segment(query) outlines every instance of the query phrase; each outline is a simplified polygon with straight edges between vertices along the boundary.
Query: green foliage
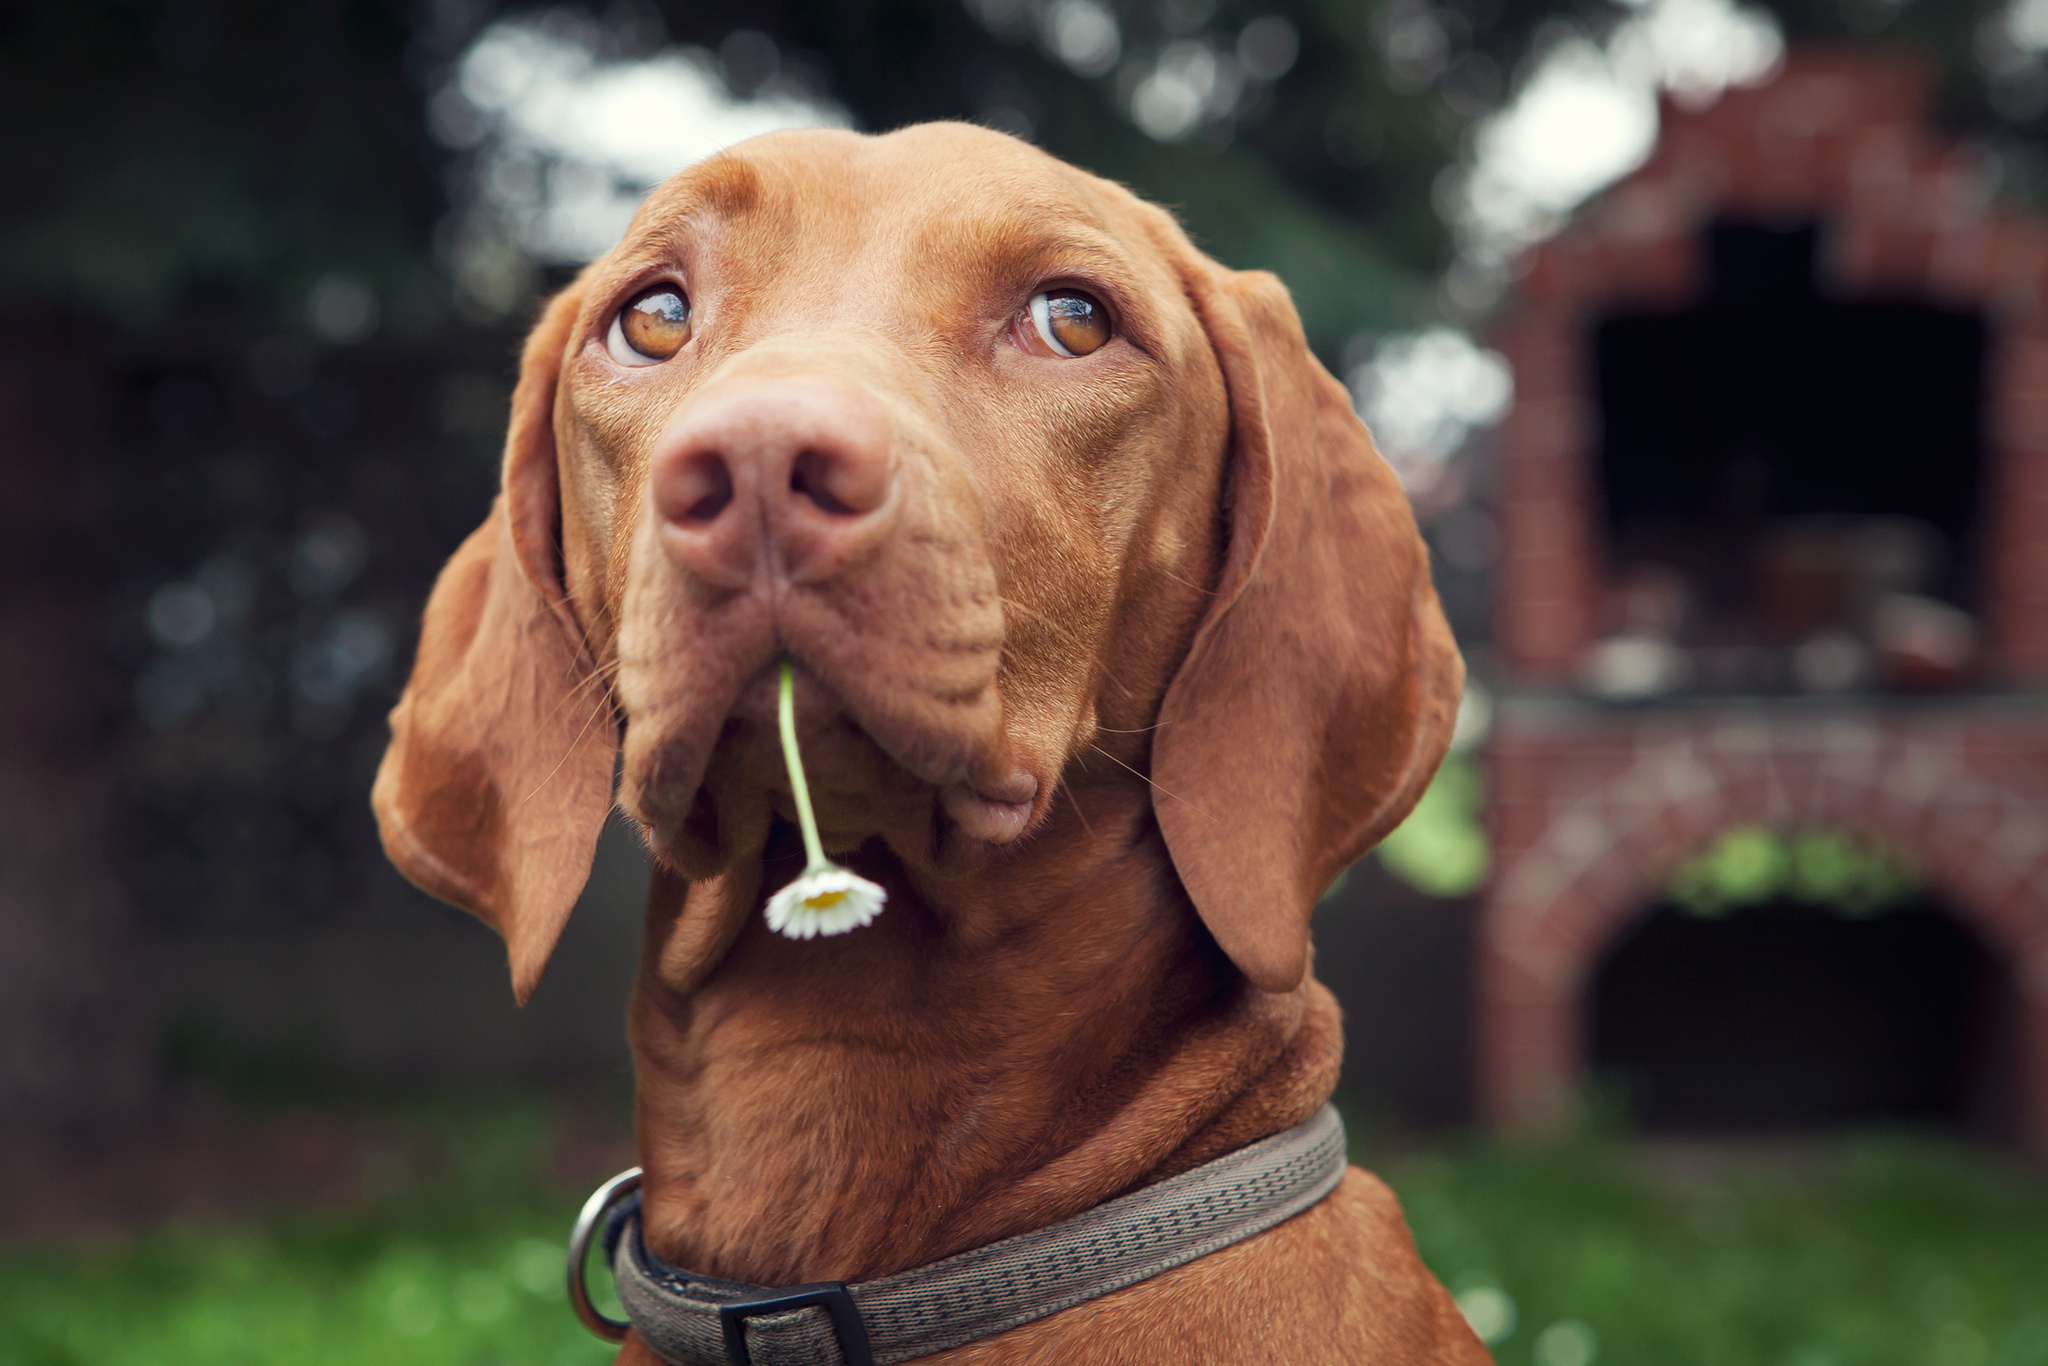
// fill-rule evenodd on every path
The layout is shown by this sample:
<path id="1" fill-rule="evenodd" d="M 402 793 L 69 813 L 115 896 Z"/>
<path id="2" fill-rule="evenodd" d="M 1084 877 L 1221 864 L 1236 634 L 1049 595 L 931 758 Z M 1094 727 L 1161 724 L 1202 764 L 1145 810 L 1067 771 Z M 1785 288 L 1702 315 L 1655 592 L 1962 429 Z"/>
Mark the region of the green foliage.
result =
<path id="1" fill-rule="evenodd" d="M 1672 900 L 1695 915 L 1715 916 L 1743 906 L 1762 904 L 1783 896 L 1813 904 L 1828 905 L 1854 915 L 1873 913 L 1912 895 L 1918 881 L 1900 861 L 1884 851 L 1870 848 L 1833 831 L 1812 830 L 1786 834 L 1754 826 L 1727 831 L 1712 847 L 1679 868 L 1668 890 Z"/>
<path id="2" fill-rule="evenodd" d="M 423 1171 L 383 1173 L 383 1191 L 362 1211 L 345 1214 L 284 1214 L 252 1226 L 164 1229 L 123 1246 L 98 1249 L 29 1248 L 0 1251 L 0 1366 L 265 1366 L 290 1361 L 324 1366 L 501 1363 L 505 1366 L 594 1366 L 612 1355 L 569 1314 L 562 1290 L 562 1243 L 582 1193 L 553 1188 L 538 1177 L 548 1134 L 547 1116 L 535 1105 L 505 1104 L 413 1113 L 410 1123 L 441 1158 Z"/>
<path id="3" fill-rule="evenodd" d="M 1475 1319 L 1488 1317 L 1500 1331 L 1493 1349 L 1502 1366 L 1557 1366 L 1559 1341 L 1539 1342 L 1547 1327 L 1574 1320 L 1591 1328 L 1601 1366 L 2040 1366 L 2048 1352 L 2048 1183 L 1965 1146 L 1897 1136 L 1870 1136 L 1740 1157 L 1666 1151 L 1661 1157 L 1602 1140 L 1534 1150 L 1487 1143 L 1393 1160 L 1381 1172 L 1402 1198 L 1419 1249 Z"/>
<path id="4" fill-rule="evenodd" d="M 1475 761 L 1460 755 L 1447 759 L 1409 817 L 1379 845 L 1378 856 L 1390 872 L 1421 891 L 1440 897 L 1466 896 L 1482 886 L 1490 869 L 1490 851 L 1480 816 L 1484 800 L 1484 779 Z"/>

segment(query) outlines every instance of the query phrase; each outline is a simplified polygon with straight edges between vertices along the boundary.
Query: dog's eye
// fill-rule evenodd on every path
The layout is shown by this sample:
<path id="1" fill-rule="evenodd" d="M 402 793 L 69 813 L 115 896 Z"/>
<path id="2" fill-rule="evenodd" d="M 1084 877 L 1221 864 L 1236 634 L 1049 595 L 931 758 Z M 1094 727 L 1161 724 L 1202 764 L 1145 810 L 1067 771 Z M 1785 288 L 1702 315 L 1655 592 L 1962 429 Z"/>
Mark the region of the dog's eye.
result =
<path id="1" fill-rule="evenodd" d="M 1087 293 L 1072 288 L 1040 292 L 1030 300 L 1029 313 L 1032 328 L 1039 340 L 1056 355 L 1067 357 L 1085 356 L 1097 350 L 1107 342 L 1112 334 L 1108 312 L 1100 302 Z"/>
<path id="2" fill-rule="evenodd" d="M 647 290 L 625 305 L 614 318 L 607 339 L 607 351 L 616 362 L 627 366 L 646 366 L 664 361 L 675 355 L 690 338 L 690 313 L 687 299 L 676 286 L 664 284 Z"/>

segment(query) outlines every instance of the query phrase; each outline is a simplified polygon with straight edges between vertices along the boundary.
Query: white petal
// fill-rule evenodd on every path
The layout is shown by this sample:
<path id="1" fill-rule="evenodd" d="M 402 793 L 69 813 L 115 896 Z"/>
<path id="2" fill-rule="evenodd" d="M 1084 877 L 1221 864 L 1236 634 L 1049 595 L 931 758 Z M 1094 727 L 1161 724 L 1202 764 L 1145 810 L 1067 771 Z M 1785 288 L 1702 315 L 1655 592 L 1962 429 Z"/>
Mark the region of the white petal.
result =
<path id="1" fill-rule="evenodd" d="M 769 898 L 764 915 L 770 928 L 791 938 L 804 939 L 847 932 L 870 923 L 887 902 L 884 889 L 844 868 L 834 866 L 803 874 Z"/>

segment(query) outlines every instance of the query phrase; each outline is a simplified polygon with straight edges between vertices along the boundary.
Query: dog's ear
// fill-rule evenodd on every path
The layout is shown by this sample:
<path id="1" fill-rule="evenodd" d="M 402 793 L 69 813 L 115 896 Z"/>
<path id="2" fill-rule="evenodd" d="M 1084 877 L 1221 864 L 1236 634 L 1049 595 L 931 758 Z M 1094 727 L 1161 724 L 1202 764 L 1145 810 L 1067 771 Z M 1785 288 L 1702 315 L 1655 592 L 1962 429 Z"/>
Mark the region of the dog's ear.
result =
<path id="1" fill-rule="evenodd" d="M 414 671 L 390 719 L 392 735 L 371 796 L 387 855 L 413 883 L 493 925 L 507 942 L 515 995 L 523 1003 L 532 992 L 585 882 L 611 799 L 616 732 L 609 690 L 598 681 L 585 636 L 565 595 L 559 563 L 559 492 L 553 403 L 564 353 L 582 294 L 573 286 L 550 303 L 525 346 L 511 413 L 500 493 L 488 517 L 444 567 L 427 605 Z"/>
<path id="2" fill-rule="evenodd" d="M 1263 991 L 1292 991 L 1307 973 L 1309 914 L 1328 881 L 1392 829 L 1411 810 L 1445 753 L 1462 685 L 1462 664 L 1431 584 L 1426 551 L 1397 478 L 1376 452 L 1343 387 L 1313 358 L 1284 286 L 1267 272 L 1232 272 L 1197 258 L 1186 267 L 1186 282 L 1224 373 L 1231 417 L 1230 453 L 1224 481 L 1228 545 L 1215 596 L 1163 701 L 1152 755 L 1155 812 L 1177 871 L 1203 921 L 1232 961 Z"/>

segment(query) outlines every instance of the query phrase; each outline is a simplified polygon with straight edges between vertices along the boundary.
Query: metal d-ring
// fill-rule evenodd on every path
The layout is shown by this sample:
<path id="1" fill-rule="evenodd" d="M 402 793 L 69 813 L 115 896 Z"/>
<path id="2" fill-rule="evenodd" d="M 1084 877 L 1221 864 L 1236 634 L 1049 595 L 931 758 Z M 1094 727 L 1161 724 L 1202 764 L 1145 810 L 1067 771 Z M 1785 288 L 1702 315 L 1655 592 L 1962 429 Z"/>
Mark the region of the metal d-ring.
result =
<path id="1" fill-rule="evenodd" d="M 593 1238 L 604 1228 L 610 1211 L 639 1189 L 642 1177 L 642 1168 L 634 1167 L 612 1178 L 599 1187 L 584 1204 L 574 1224 L 567 1249 L 567 1294 L 572 1308 L 586 1328 L 599 1338 L 612 1343 L 623 1342 L 630 1323 L 610 1319 L 595 1307 L 589 1296 L 586 1278 L 587 1255 Z"/>

